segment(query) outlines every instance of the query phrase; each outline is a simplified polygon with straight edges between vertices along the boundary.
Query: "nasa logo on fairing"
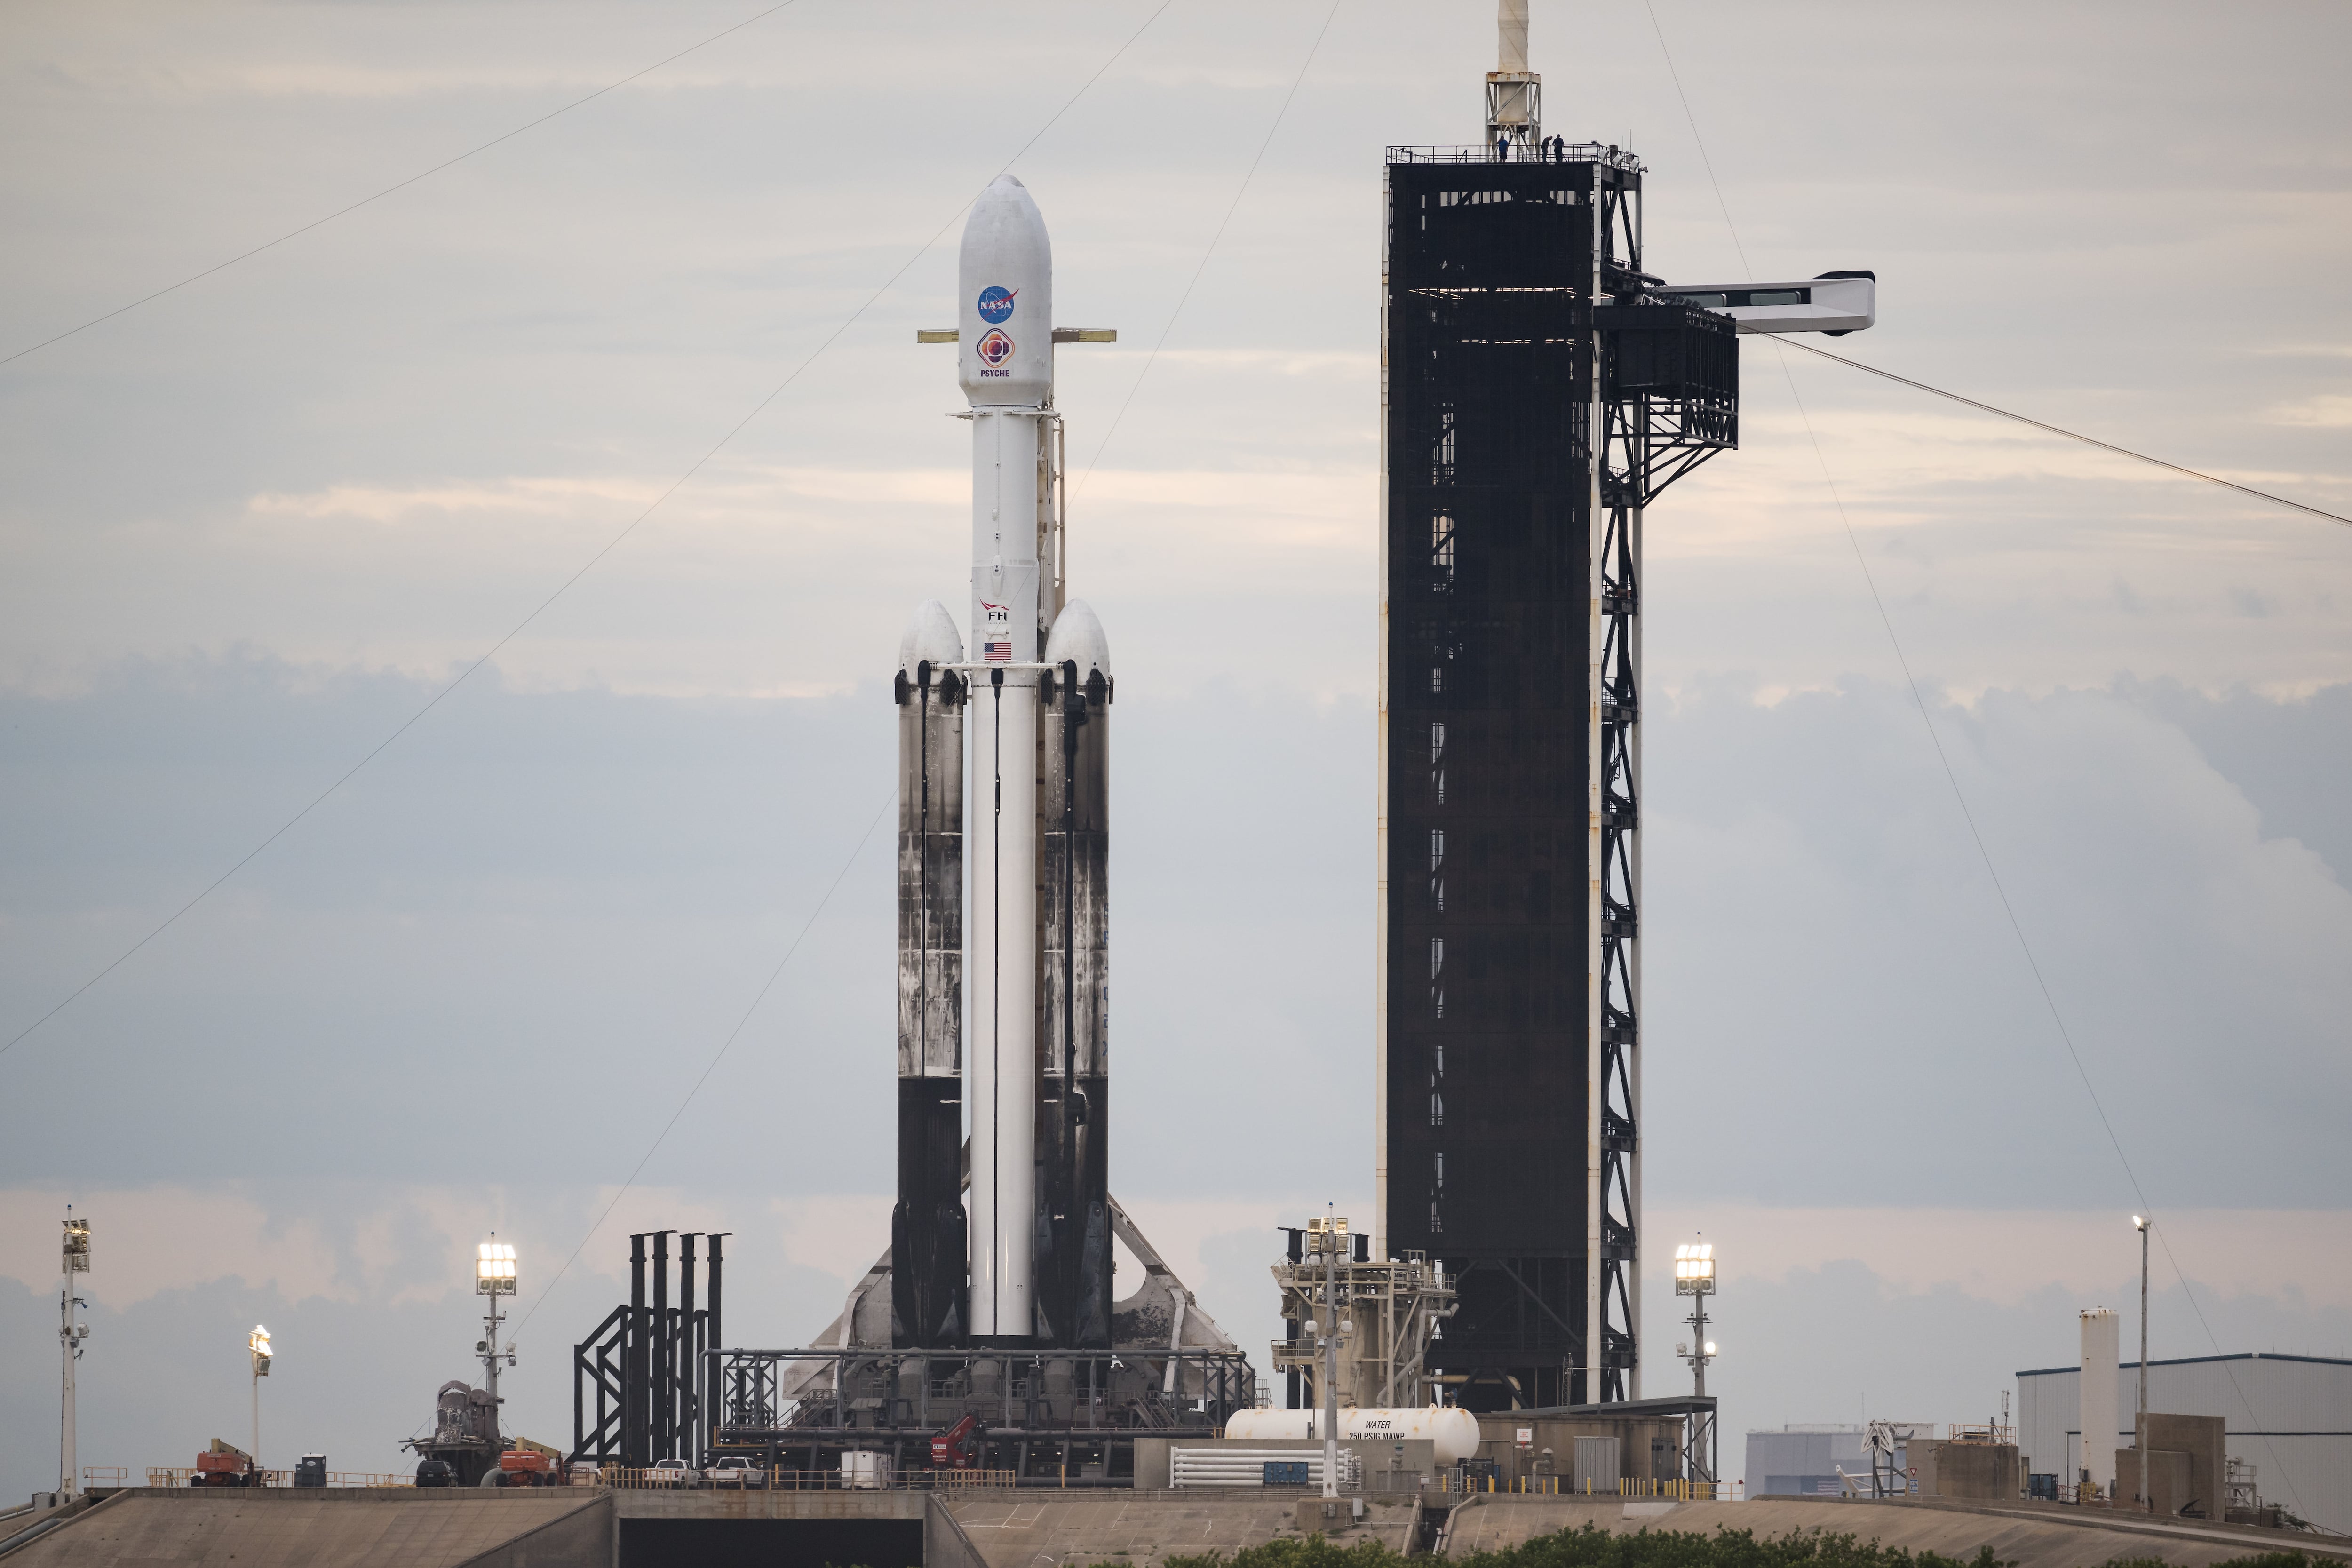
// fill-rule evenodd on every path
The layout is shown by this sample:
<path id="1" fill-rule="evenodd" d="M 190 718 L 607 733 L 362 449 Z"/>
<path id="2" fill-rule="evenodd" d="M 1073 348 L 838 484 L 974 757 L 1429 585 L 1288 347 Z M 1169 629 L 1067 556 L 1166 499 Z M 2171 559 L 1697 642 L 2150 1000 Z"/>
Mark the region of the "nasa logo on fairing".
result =
<path id="1" fill-rule="evenodd" d="M 1000 330 L 992 328 L 976 345 L 977 354 L 985 366 L 992 367 L 982 371 L 983 375 L 1005 375 L 1009 373 L 1000 368 L 1011 358 L 1015 351 L 1014 342 Z"/>
<path id="2" fill-rule="evenodd" d="M 1000 324 L 1008 320 L 1014 311 L 1017 290 L 1008 290 L 1000 286 L 991 286 L 982 291 L 977 300 L 977 311 L 983 321 L 992 324 Z"/>

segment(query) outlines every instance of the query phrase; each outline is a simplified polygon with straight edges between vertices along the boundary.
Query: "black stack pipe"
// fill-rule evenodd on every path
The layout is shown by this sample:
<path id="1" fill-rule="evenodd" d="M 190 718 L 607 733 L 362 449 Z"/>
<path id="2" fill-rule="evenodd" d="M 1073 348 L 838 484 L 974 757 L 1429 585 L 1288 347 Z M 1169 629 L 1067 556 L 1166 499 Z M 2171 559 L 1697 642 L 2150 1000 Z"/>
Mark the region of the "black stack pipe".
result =
<path id="1" fill-rule="evenodd" d="M 1287 1239 L 1286 1261 L 1294 1266 L 1302 1264 L 1304 1256 L 1303 1227 L 1282 1227 Z M 1301 1375 L 1294 1363 L 1286 1373 L 1286 1408 L 1298 1408 L 1301 1405 Z M 1286 1342 L 1294 1348 L 1300 1336 L 1300 1322 L 1293 1316 L 1285 1320 Z"/>
<path id="2" fill-rule="evenodd" d="M 732 1233 L 680 1233 L 656 1231 L 631 1236 L 630 1300 L 610 1313 L 590 1339 L 574 1346 L 574 1458 L 646 1469 L 660 1459 L 676 1458 L 698 1466 L 706 1456 L 706 1415 L 710 1407 L 703 1370 L 707 1353 L 724 1345 L 719 1319 L 723 1269 L 721 1238 Z M 678 1235 L 677 1302 L 670 1297 L 668 1237 Z M 708 1262 L 705 1306 L 697 1306 L 698 1268 Z M 698 1259 L 697 1241 L 709 1241 L 708 1258 Z"/>

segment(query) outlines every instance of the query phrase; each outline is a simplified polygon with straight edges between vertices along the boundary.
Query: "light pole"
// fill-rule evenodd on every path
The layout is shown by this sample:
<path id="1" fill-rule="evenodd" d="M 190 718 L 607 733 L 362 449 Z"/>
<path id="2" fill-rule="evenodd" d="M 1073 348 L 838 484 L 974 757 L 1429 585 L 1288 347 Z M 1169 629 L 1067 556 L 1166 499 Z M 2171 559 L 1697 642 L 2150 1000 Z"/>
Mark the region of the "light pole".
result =
<path id="1" fill-rule="evenodd" d="M 2140 1323 L 2140 1350 L 2137 1379 L 2135 1439 L 2135 1468 L 2138 1498 L 2147 1510 L 2153 1512 L 2152 1488 L 2147 1481 L 2147 1431 L 2148 1357 L 2148 1240 L 2153 1220 L 2137 1214 L 2132 1217 L 2141 1242 Z"/>
<path id="2" fill-rule="evenodd" d="M 1311 1219 L 1309 1241 L 1318 1246 L 1326 1261 L 1324 1331 L 1323 1421 L 1324 1454 L 1322 1496 L 1326 1500 L 1338 1498 L 1338 1383 L 1339 1342 L 1342 1331 L 1339 1307 L 1338 1277 L 1339 1254 L 1345 1237 L 1346 1221 L 1332 1215 L 1320 1224 L 1319 1234 Z"/>
<path id="3" fill-rule="evenodd" d="M 1716 1274 L 1713 1244 L 1701 1242 L 1677 1245 L 1675 1255 L 1675 1293 L 1693 1299 L 1693 1311 L 1687 1320 L 1695 1333 L 1688 1346 L 1678 1347 L 1694 1372 L 1694 1398 L 1706 1397 L 1706 1368 L 1717 1353 L 1717 1345 L 1706 1338 L 1706 1301 L 1716 1291 Z M 1692 1433 L 1688 1446 L 1693 1468 L 1705 1470 L 1691 1479 L 1716 1480 L 1716 1421 L 1706 1416 L 1705 1433 Z"/>
<path id="4" fill-rule="evenodd" d="M 252 1376 L 252 1406 L 251 1458 L 254 1470 L 257 1472 L 263 1468 L 259 1453 L 259 1418 L 258 1388 L 259 1381 L 269 1374 L 273 1355 L 269 1333 L 266 1329 L 258 1324 L 248 1337 L 247 1346 L 251 1360 Z"/>
<path id="5" fill-rule="evenodd" d="M 512 1245 L 498 1243 L 493 1231 L 492 1239 L 478 1246 L 477 1294 L 487 1298 L 485 1339 L 477 1345 L 486 1368 L 485 1389 L 489 1400 L 492 1428 L 488 1436 L 490 1460 L 494 1467 L 501 1448 L 498 1374 L 502 1353 L 509 1366 L 514 1363 L 511 1345 L 501 1353 L 497 1334 L 502 1319 L 499 1308 L 501 1298 L 514 1296 L 517 1287 L 516 1250 Z"/>
<path id="6" fill-rule="evenodd" d="M 90 1263 L 89 1223 L 73 1217 L 68 1204 L 64 1226 L 61 1262 L 61 1341 L 62 1361 L 60 1477 L 58 1490 L 69 1499 L 79 1489 L 76 1369 L 89 1329 L 77 1321 L 77 1309 L 88 1304 L 77 1295 L 75 1276 L 89 1270 Z"/>

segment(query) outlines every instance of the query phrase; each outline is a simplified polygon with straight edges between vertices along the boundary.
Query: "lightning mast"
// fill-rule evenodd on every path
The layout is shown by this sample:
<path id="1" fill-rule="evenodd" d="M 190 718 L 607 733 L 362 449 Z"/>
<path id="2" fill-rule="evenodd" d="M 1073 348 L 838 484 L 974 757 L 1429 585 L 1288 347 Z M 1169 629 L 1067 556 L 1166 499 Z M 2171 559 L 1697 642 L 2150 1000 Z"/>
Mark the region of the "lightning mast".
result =
<path id="1" fill-rule="evenodd" d="M 60 1476 L 58 1489 L 63 1500 L 79 1491 L 77 1365 L 89 1332 L 88 1326 L 78 1321 L 78 1310 L 89 1304 L 77 1294 L 77 1276 L 89 1271 L 90 1265 L 90 1228 L 87 1219 L 75 1219 L 68 1204 L 65 1219 L 61 1259 L 60 1336 L 62 1355 Z"/>

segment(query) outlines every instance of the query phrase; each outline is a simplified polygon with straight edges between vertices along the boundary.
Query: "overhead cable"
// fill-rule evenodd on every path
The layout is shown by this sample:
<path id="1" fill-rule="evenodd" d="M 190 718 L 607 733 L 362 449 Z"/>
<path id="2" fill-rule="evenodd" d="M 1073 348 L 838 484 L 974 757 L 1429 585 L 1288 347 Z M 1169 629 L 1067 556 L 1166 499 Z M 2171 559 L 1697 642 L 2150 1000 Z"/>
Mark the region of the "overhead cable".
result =
<path id="1" fill-rule="evenodd" d="M 1082 491 L 1169 337 L 1218 246 L 1291 105 L 1339 8 L 1339 0 L 1334 0 L 1266 133 L 1153 347 L 1120 404 L 1074 490 Z"/>
<path id="2" fill-rule="evenodd" d="M 1789 341 L 1786 345 L 1852 368 L 2026 426 L 2336 523 L 2352 527 L 2352 517 L 2344 516 L 2122 447 L 1943 389 L 1800 342 Z"/>
<path id="3" fill-rule="evenodd" d="M 2012 932 L 2027 962 L 2042 998 L 2122 1168 L 2128 1184 L 2140 1200 L 2143 1214 L 2153 1215 L 2139 1180 L 2074 1042 L 2005 889 L 1941 740 L 1925 699 L 1868 564 L 1827 464 L 1825 456 L 1783 353 L 1776 357 L 1815 454 L 1821 470 L 1885 632 L 1953 795 Z M 1678 72 L 1675 69 L 1669 47 L 1654 7 L 1645 2 L 1663 51 L 1681 98 L 1688 125 L 1706 169 L 1736 250 L 1740 254 L 1743 271 L 1753 279 L 1727 205 L 1705 150 L 1704 141 L 1686 96 L 1682 94 Z M 2179 1261 L 2169 1246 L 2168 1237 L 2158 1231 L 2168 1261 L 2173 1267 L 2178 1283 L 2207 1336 L 2239 1401 L 2252 1421 L 2255 1413 L 2226 1357 Z M 2128 456 L 2170 468 L 2176 466 L 2050 426 L 1917 383 L 1906 380 L 1906 384 L 1992 413 Z M 1799 343 L 1789 345 L 1898 381 L 1906 379 Z M 2250 490 L 2246 492 L 2302 510 L 2315 511 L 2310 508 L 2262 492 Z M 2179 472 L 2234 489 L 2246 489 L 2190 469 L 2179 468 Z M 2304 1507 L 2291 1474 L 2286 1479 L 2299 1511 Z M 2278 1462 L 2275 1449 L 2266 1436 L 2264 1439 L 2274 1465 Z M 2341 522 L 2352 521 L 2324 511 L 2316 514 Z M 1771 339 L 1777 349 L 1787 340 L 1777 334 Z"/>
<path id="4" fill-rule="evenodd" d="M 0 358 L 0 366 L 9 363 L 207 278 L 394 194 L 551 121 L 796 4 L 797 0 L 782 0 L 680 50 L 457 155 L 247 250 L 25 348 Z"/>
<path id="5" fill-rule="evenodd" d="M 361 758 L 239 859 L 47 1011 L 0 1046 L 0 1056 L 14 1048 L 204 900 L 333 795 L 522 633 L 703 468 L 897 283 L 972 205 L 969 198 L 851 314 L 839 322 L 782 380 L 645 509 L 489 647 Z M 1006 172 L 1071 109 L 1174 1 L 1163 0 L 1054 114 L 989 179 Z"/>
<path id="6" fill-rule="evenodd" d="M 2003 418 L 2334 522 L 2352 526 L 2349 518 L 2153 457 L 1993 405 L 1777 334 L 1774 342 L 1965 405 Z M 1745 275 L 1754 277 L 1704 142 L 1654 5 L 1645 5 L 1679 100 Z"/>
<path id="7" fill-rule="evenodd" d="M 2155 1213 L 2077 1047 L 2004 885 L 1936 727 L 1918 682 L 1905 654 L 1888 612 L 1834 483 L 1819 440 L 1782 354 L 1778 360 L 1816 456 L 1822 473 L 1876 609 L 1965 824 L 2050 1016 L 2144 1213 Z M 2179 1282 L 2241 1403 L 2252 1422 L 2255 1413 L 2227 1360 L 2166 1235 L 2159 1230 L 2158 1238 Z M 2286 1480 L 2299 1510 L 2303 1502 L 2290 1475 Z M 1774 336 L 1775 349 L 1782 346 L 1782 338 Z M 2275 1466 L 2278 1458 L 2273 1447 L 2271 1459 Z"/>
<path id="8" fill-rule="evenodd" d="M 831 883 L 734 1026 L 614 1194 L 562 1265 L 550 1277 L 531 1306 L 516 1323 L 517 1331 L 526 1325 L 621 1202 L 746 1026 L 833 899 L 898 794 L 894 784 Z"/>

